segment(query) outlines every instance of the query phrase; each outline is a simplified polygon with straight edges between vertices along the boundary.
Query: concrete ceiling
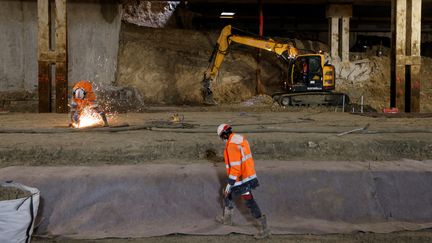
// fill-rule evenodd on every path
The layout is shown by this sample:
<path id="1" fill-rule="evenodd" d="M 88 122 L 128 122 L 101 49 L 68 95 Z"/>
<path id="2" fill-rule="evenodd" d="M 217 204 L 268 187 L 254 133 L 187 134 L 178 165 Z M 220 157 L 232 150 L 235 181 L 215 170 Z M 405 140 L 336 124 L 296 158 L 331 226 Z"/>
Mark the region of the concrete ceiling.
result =
<path id="1" fill-rule="evenodd" d="M 388 4 L 390 5 L 392 0 L 302 0 L 263 0 L 263 3 L 274 4 L 274 3 L 285 4 L 318 4 L 345 3 L 365 5 L 376 4 Z M 232 3 L 251 4 L 255 4 L 259 1 L 257 0 L 186 0 L 187 2 L 192 3 L 226 3 L 224 4 Z M 432 2 L 432 0 L 422 0 L 423 3 L 428 3 Z"/>
<path id="2" fill-rule="evenodd" d="M 326 6 L 330 3 L 348 3 L 353 4 L 353 16 L 350 23 L 351 30 L 354 32 L 390 32 L 391 8 L 391 0 L 281 0 L 262 0 L 263 4 L 264 24 L 265 33 L 272 36 L 276 35 L 283 36 L 293 32 L 303 31 L 314 32 L 322 32 L 327 31 L 328 25 L 325 13 Z M 258 16 L 258 0 L 187 0 L 188 9 L 195 13 L 194 24 L 200 28 L 209 29 L 218 29 L 227 24 L 232 24 L 240 28 L 256 33 L 258 30 L 259 17 Z M 432 0 L 422 0 L 422 28 L 423 32 L 432 32 Z M 219 19 L 220 13 L 224 11 L 236 12 L 234 19 Z"/>

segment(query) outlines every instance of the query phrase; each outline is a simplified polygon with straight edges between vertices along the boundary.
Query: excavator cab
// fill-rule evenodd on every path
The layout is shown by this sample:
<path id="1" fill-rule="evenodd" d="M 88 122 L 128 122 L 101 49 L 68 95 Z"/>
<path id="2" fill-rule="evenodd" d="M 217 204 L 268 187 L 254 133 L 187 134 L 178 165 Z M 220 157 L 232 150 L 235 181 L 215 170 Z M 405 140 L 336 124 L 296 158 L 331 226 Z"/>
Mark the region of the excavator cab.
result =
<path id="1" fill-rule="evenodd" d="M 289 70 L 288 71 L 289 75 L 288 79 L 284 83 L 284 89 L 290 92 L 302 92 L 321 91 L 334 90 L 335 86 L 334 77 L 334 67 L 330 65 L 324 63 L 324 56 L 321 54 L 306 54 L 297 56 L 288 66 Z"/>

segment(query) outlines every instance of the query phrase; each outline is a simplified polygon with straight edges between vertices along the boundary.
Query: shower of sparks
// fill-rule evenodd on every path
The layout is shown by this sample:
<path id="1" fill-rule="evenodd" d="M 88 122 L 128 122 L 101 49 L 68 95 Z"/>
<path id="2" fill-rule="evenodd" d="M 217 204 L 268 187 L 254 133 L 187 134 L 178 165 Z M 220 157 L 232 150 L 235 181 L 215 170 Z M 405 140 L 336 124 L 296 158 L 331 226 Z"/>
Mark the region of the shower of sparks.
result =
<path id="1" fill-rule="evenodd" d="M 74 124 L 74 127 L 77 128 L 82 128 L 94 126 L 99 125 L 103 125 L 103 122 L 99 113 L 89 107 L 85 107 L 87 108 L 84 108 L 80 115 L 79 121 L 78 124 Z"/>

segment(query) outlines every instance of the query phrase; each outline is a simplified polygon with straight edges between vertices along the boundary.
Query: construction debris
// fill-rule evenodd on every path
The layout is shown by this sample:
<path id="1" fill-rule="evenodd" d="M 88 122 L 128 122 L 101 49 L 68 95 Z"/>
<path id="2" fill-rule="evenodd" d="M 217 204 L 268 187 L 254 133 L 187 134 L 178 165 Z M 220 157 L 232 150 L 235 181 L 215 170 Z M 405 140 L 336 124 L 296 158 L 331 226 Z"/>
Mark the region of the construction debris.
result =
<path id="1" fill-rule="evenodd" d="M 367 124 L 365 127 L 361 128 L 354 129 L 346 132 L 340 133 L 336 136 L 342 136 L 344 135 L 353 133 L 361 131 L 362 132 L 368 131 L 367 130 L 370 124 Z"/>

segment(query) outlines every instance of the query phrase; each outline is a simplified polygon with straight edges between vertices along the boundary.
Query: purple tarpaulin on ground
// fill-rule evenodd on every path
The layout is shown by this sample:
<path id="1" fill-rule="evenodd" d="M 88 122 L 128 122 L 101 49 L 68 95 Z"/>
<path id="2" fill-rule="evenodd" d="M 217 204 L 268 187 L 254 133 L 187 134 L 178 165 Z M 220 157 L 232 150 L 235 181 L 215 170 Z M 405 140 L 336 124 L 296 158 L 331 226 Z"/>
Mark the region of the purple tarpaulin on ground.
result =
<path id="1" fill-rule="evenodd" d="M 42 198 L 39 214 L 39 225 L 36 234 L 56 235 L 74 238 L 141 237 L 163 235 L 174 233 L 211 235 L 212 234 L 226 234 L 232 232 L 254 234 L 257 230 L 247 210 L 240 202 L 234 216 L 235 226 L 222 226 L 217 224 L 214 219 L 222 210 L 220 194 L 225 178 L 223 162 L 216 166 L 212 163 L 190 164 L 151 164 L 118 166 L 114 165 L 88 167 L 80 166 L 56 167 L 9 167 L 0 169 L 0 181 L 12 180 L 39 188 Z M 256 161 L 257 171 L 261 186 L 253 192 L 263 212 L 267 214 L 272 232 L 277 234 L 316 233 L 346 233 L 358 231 L 385 232 L 404 230 L 415 230 L 432 227 L 432 161 L 408 161 L 392 162 L 294 162 Z"/>

